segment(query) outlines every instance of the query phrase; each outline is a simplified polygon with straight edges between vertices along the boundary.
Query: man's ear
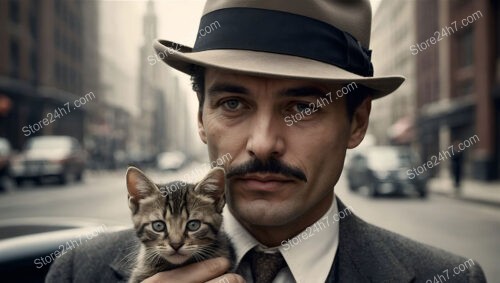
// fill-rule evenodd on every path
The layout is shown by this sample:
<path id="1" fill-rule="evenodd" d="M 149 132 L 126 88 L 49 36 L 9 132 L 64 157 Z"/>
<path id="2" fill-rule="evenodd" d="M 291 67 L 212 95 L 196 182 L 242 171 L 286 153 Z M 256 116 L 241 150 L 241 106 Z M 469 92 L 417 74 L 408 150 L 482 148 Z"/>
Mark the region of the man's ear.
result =
<path id="1" fill-rule="evenodd" d="M 203 143 L 207 144 L 207 139 L 206 134 L 203 123 L 202 116 L 203 114 L 202 109 L 199 109 L 198 114 L 198 132 L 200 137 L 203 142 Z M 201 105 L 200 107 L 202 107 Z"/>
<path id="2" fill-rule="evenodd" d="M 368 127 L 369 121 L 369 117 L 371 110 L 372 97 L 368 96 L 370 97 L 365 98 L 363 102 L 358 106 L 353 115 L 350 127 L 350 137 L 348 141 L 348 145 L 347 148 L 352 149 L 359 145 L 362 141 L 366 133 Z"/>
<path id="3" fill-rule="evenodd" d="M 225 204 L 225 200 L 224 196 L 225 190 L 225 170 L 220 167 L 216 167 L 211 169 L 204 179 L 198 183 L 194 189 L 195 192 L 211 199 L 214 203 L 216 207 L 217 212 L 222 212 L 222 209 Z"/>
<path id="4" fill-rule="evenodd" d="M 140 199 L 144 199 L 145 197 L 150 196 L 154 194 L 161 193 L 157 187 L 142 171 L 135 167 L 132 166 L 128 168 L 126 175 L 126 181 L 128 193 L 129 206 L 133 213 L 137 211 Z"/>

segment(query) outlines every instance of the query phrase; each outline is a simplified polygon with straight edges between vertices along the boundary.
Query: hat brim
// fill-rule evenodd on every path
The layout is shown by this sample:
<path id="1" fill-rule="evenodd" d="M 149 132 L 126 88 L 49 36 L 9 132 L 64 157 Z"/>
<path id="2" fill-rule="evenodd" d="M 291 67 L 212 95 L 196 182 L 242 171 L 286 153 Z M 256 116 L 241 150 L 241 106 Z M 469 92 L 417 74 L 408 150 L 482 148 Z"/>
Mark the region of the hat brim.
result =
<path id="1" fill-rule="evenodd" d="M 336 66 L 310 59 L 287 55 L 246 50 L 220 49 L 197 52 L 193 52 L 192 48 L 184 46 L 178 43 L 165 40 L 156 40 L 154 43 L 154 48 L 159 57 L 168 65 L 182 72 L 190 75 L 192 71 L 192 66 L 195 65 L 214 68 L 252 75 L 281 78 L 315 80 L 336 83 L 340 85 L 355 82 L 373 90 L 373 99 L 377 99 L 393 92 L 404 82 L 405 78 L 400 76 L 365 77 L 354 74 Z"/>

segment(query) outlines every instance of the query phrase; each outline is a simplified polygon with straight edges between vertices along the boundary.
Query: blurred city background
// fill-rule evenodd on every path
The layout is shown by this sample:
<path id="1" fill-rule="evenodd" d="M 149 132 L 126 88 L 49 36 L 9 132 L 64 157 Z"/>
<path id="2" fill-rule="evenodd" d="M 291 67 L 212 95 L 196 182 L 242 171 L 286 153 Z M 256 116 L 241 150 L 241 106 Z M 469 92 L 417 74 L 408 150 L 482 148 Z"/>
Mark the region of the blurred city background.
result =
<path id="1" fill-rule="evenodd" d="M 188 176 L 195 180 L 202 176 L 197 169 L 207 164 L 207 153 L 197 134 L 196 118 L 198 102 L 191 88 L 189 77 L 167 67 L 155 53 L 151 45 L 156 38 L 168 39 L 193 47 L 204 0 L 126 1 L 0 0 L 0 240 L 45 230 L 37 226 L 73 222 L 131 226 L 124 177 L 127 164 L 138 165 L 161 181 Z M 335 191 L 360 216 L 370 222 L 412 238 L 476 260 L 482 265 L 490 282 L 500 282 L 500 87 L 500 4 L 495 0 L 374 0 L 371 46 L 375 75 L 403 75 L 407 80 L 395 93 L 373 103 L 368 135 L 360 148 L 349 152 L 342 178 Z"/>

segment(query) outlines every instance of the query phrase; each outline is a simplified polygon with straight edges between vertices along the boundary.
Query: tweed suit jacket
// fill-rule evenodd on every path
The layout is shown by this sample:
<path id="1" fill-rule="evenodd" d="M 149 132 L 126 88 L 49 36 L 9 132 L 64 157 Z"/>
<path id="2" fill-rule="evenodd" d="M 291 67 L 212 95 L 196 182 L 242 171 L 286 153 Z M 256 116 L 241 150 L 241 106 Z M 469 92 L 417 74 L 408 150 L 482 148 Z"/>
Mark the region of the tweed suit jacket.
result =
<path id="1" fill-rule="evenodd" d="M 402 236 L 367 223 L 356 216 L 352 214 L 340 220 L 339 227 L 339 245 L 334 263 L 326 282 L 330 283 L 337 282 L 417 282 L 430 283 L 434 282 L 435 276 L 445 282 L 486 282 L 483 271 L 477 262 L 458 274 L 454 274 L 453 269 L 465 263 L 467 259 L 430 246 L 419 243 Z M 133 230 L 129 229 L 104 235 L 79 247 L 58 258 L 51 267 L 46 278 L 46 282 L 74 282 L 78 283 L 87 282 L 126 282 L 130 276 L 133 260 L 129 253 L 139 247 L 139 242 Z M 345 210 L 345 205 L 337 198 L 339 211 Z M 443 270 L 448 270 L 449 279 L 444 275 Z"/>

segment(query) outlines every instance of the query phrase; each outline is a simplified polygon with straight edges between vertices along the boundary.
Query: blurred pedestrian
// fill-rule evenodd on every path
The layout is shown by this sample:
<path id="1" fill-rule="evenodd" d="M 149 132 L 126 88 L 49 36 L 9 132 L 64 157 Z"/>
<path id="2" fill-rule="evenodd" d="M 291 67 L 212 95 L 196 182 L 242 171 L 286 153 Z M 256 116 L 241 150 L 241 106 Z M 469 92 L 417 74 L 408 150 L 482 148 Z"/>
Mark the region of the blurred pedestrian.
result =
<path id="1" fill-rule="evenodd" d="M 458 151 L 453 151 L 453 154 L 451 158 L 451 169 L 454 181 L 454 185 L 455 191 L 458 195 L 461 191 L 461 189 L 460 185 L 462 177 L 462 169 L 463 153 L 459 148 L 459 142 L 456 140 L 453 144 L 453 149 Z"/>

